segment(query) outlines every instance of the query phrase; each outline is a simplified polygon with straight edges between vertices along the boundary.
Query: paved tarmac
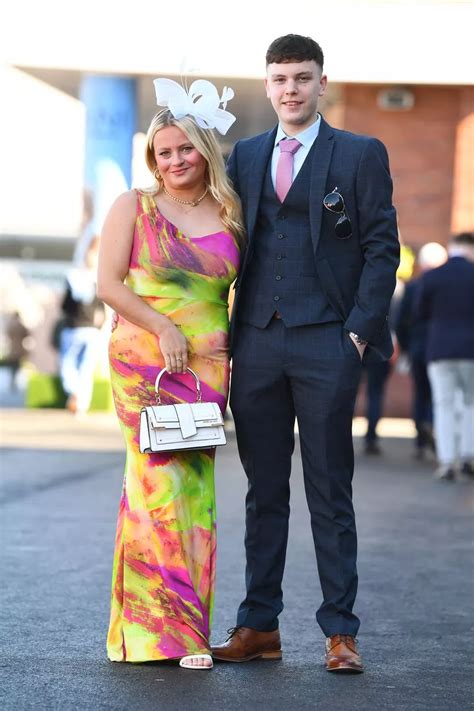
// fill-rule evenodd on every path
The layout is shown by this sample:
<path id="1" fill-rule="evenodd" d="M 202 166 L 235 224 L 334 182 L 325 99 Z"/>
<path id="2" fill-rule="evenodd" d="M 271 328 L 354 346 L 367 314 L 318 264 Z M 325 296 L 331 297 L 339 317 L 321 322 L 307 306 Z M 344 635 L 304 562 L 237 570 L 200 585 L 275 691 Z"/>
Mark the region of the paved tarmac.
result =
<path id="1" fill-rule="evenodd" d="M 214 666 L 211 672 L 184 671 L 173 664 L 109 664 L 104 647 L 107 627 L 110 578 L 115 525 L 124 459 L 121 438 L 112 415 L 92 415 L 80 421 L 61 411 L 31 411 L 7 409 L 0 412 L 0 430 L 3 448 L 1 463 L 1 617 L 3 650 L 0 657 L 2 710 L 68 710 L 171 711 L 343 709 L 402 711 L 467 709 L 472 706 L 473 535 L 472 516 L 474 488 L 472 482 L 439 482 L 432 479 L 433 464 L 413 462 L 410 422 L 382 421 L 384 457 L 366 457 L 360 453 L 361 441 L 356 435 L 355 506 L 358 520 L 360 584 L 356 610 L 362 620 L 359 639 L 367 670 L 364 675 L 339 677 L 326 673 L 323 664 L 323 638 L 313 615 L 321 599 L 299 461 L 294 459 L 290 537 L 284 583 L 285 609 L 281 616 L 283 661 Z M 243 523 L 245 484 L 231 431 L 228 446 L 218 451 L 216 477 L 218 508 L 218 575 L 213 640 L 223 640 L 226 628 L 231 627 L 244 589 Z M 360 434 L 362 423 L 355 421 L 355 435 Z"/>

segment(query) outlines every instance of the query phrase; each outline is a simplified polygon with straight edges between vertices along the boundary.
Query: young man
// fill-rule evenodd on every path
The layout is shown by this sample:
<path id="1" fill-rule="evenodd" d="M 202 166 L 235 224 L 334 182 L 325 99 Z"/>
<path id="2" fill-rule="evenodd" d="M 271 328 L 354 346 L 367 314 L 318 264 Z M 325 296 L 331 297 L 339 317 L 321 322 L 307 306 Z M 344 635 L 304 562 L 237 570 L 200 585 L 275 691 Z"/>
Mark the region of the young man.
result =
<path id="1" fill-rule="evenodd" d="M 229 160 L 229 172 L 242 202 L 249 244 L 236 287 L 231 407 L 235 420 L 240 457 L 248 478 L 246 509 L 246 596 L 239 608 L 236 626 L 225 644 L 212 648 L 216 660 L 245 661 L 258 658 L 281 659 L 278 617 L 283 608 L 281 587 L 288 535 L 290 470 L 293 450 L 295 416 L 298 420 L 305 485 L 324 601 L 315 616 L 327 638 L 326 663 L 328 671 L 363 671 L 355 640 L 360 622 L 352 611 L 357 590 L 356 537 L 351 484 L 353 469 L 352 418 L 362 359 L 367 361 L 390 357 L 393 349 L 386 320 L 400 257 L 386 149 L 378 140 L 332 129 L 317 112 L 318 100 L 326 90 L 322 49 L 310 38 L 290 34 L 274 41 L 267 51 L 266 91 L 280 124 L 268 133 L 237 143 Z"/>

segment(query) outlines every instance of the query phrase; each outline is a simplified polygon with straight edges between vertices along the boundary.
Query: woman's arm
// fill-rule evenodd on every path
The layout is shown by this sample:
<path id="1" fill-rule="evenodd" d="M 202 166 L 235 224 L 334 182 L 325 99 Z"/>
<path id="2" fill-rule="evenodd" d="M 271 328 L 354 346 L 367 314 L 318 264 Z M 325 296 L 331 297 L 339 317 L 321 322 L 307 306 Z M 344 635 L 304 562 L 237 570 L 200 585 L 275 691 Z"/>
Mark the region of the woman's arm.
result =
<path id="1" fill-rule="evenodd" d="M 119 196 L 111 208 L 105 220 L 100 242 L 97 291 L 97 296 L 125 319 L 158 336 L 161 350 L 164 357 L 168 372 L 183 372 L 187 366 L 187 341 L 170 319 L 154 310 L 128 288 L 124 283 L 129 267 L 136 216 L 136 191 L 130 191 Z"/>

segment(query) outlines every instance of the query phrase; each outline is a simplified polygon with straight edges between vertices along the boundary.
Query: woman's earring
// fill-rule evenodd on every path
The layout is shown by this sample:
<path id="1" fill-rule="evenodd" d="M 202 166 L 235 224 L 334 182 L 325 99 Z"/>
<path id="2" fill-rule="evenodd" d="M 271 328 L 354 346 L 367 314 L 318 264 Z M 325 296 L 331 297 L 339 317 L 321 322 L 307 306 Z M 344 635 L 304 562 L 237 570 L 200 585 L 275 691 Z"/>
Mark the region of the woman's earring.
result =
<path id="1" fill-rule="evenodd" d="M 153 174 L 156 180 L 159 181 L 161 178 L 161 176 L 157 167 L 153 173 Z"/>

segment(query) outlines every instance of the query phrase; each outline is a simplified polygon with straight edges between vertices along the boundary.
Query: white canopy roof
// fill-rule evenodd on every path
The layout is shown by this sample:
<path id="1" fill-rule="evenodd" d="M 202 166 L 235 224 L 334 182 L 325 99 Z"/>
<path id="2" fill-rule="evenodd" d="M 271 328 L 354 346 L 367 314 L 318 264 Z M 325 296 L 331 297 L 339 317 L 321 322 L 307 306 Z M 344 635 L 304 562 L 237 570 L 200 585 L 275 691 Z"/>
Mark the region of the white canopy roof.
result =
<path id="1" fill-rule="evenodd" d="M 16 3 L 3 3 L 0 50 L 8 63 L 21 67 L 58 68 L 119 74 L 177 75 L 183 67 L 186 75 L 258 78 L 264 76 L 266 47 L 275 37 L 292 32 L 311 36 L 321 44 L 326 58 L 325 68 L 331 82 L 346 82 L 414 84 L 473 84 L 472 31 L 474 24 L 474 2 L 452 0 L 301 0 L 297 3 L 275 1 L 239 0 L 233 3 L 214 0 L 179 0 L 166 3 L 161 0 L 141 0 L 135 4 L 127 0 L 78 0 L 74 3 L 61 0 L 16 0 Z"/>

